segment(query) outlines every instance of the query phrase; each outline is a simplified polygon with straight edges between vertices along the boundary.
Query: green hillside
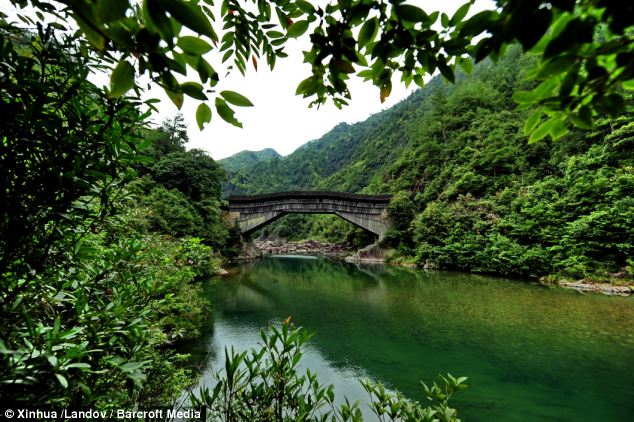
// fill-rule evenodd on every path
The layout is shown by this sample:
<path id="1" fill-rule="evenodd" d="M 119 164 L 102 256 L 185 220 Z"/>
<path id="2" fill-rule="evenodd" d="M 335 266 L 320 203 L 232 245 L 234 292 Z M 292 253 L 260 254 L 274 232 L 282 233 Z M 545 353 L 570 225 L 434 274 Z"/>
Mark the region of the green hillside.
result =
<path id="1" fill-rule="evenodd" d="M 627 113 L 609 122 L 599 116 L 594 131 L 573 131 L 557 142 L 545 140 L 530 145 L 522 127 L 532 110 L 519 111 L 511 96 L 514 90 L 533 88 L 526 75 L 533 63 L 531 56 L 521 55 L 518 48 L 510 50 L 497 64 L 485 63 L 477 66 L 473 75 L 460 77 L 456 84 L 450 85 L 435 79 L 398 105 L 354 125 L 340 124 L 319 139 L 308 143 L 286 157 L 259 163 L 231 175 L 225 193 L 256 193 L 281 190 L 324 189 L 341 191 L 396 194 L 391 207 L 394 227 L 385 242 L 397 252 L 393 258 L 410 260 L 429 268 L 448 268 L 493 273 L 535 275 L 555 274 L 574 278 L 589 277 L 600 279 L 631 277 L 634 252 L 634 161 L 634 125 L 631 96 Z M 268 232 L 293 232 L 295 237 L 322 237 L 324 222 L 306 223 L 311 218 L 294 216 L 277 222 Z M 301 225 L 302 230 L 285 230 L 283 225 Z"/>
<path id="2" fill-rule="evenodd" d="M 267 148 L 259 151 L 247 151 L 249 150 L 242 151 L 231 156 L 217 161 L 227 172 L 232 173 L 249 167 L 261 162 L 265 162 L 275 158 L 281 158 L 280 154 L 272 148 Z"/>

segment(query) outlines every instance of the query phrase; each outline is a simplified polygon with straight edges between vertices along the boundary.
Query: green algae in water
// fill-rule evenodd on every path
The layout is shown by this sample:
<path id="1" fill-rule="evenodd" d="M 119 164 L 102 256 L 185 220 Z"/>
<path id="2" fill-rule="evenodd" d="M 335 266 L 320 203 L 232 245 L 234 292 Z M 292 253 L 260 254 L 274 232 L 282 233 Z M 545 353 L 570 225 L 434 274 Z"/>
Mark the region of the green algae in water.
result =
<path id="1" fill-rule="evenodd" d="M 201 382 L 212 383 L 209 367 L 219 368 L 225 346 L 235 345 L 238 350 L 257 346 L 259 330 L 290 315 L 296 323 L 315 333 L 304 359 L 305 366 L 317 371 L 323 383 L 334 383 L 337 394 L 367 402 L 367 396 L 356 380 L 360 377 L 370 377 L 404 393 L 412 399 L 425 400 L 418 380 L 430 382 L 439 374 L 450 373 L 456 376 L 468 376 L 469 388 L 456 396 L 453 402 L 463 420 L 474 421 L 623 421 L 634 420 L 634 299 L 585 294 L 559 289 L 549 289 L 522 282 L 461 273 L 430 272 L 382 266 L 361 266 L 318 259 L 276 258 L 238 266 L 233 276 L 215 280 L 207 288 L 214 305 L 214 322 L 210 321 L 205 336 L 186 348 L 200 361 L 207 359 L 207 371 Z"/>

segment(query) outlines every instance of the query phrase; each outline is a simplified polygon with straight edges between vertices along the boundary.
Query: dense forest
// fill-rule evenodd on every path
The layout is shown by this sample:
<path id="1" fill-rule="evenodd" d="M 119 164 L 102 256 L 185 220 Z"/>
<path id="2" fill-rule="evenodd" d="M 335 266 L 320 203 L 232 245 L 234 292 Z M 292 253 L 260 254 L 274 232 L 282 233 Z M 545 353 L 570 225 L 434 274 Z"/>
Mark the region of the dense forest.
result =
<path id="1" fill-rule="evenodd" d="M 555 142 L 548 140 L 530 143 L 522 127 L 532 110 L 518 110 L 512 94 L 519 89 L 529 89 L 535 84 L 526 77 L 535 60 L 515 46 L 497 63 L 486 62 L 476 66 L 473 76 L 459 75 L 457 84 L 445 84 L 438 77 L 394 107 L 353 125 L 341 123 L 321 138 L 307 143 L 289 156 L 258 163 L 231 171 L 224 192 L 245 194 L 290 190 L 329 190 L 368 193 L 394 193 L 391 211 L 394 226 L 384 243 L 393 250 L 391 259 L 412 261 L 427 268 L 446 268 L 489 273 L 584 278 L 603 280 L 632 277 L 634 248 L 634 180 L 633 165 L 634 122 L 631 98 L 627 113 L 616 119 L 599 121 L 594 131 L 575 130 Z M 263 231 L 265 235 L 325 238 L 329 240 L 344 240 L 351 231 L 333 217 L 289 216 Z"/>
<path id="2" fill-rule="evenodd" d="M 0 300 L 0 402 L 28 406 L 90 406 L 102 409 L 162 406 L 174 400 L 193 378 L 193 372 L 181 366 L 185 357 L 170 348 L 176 343 L 197 336 L 209 305 L 201 294 L 201 280 L 207 279 L 218 270 L 220 247 L 230 251 L 231 231 L 220 222 L 220 189 L 226 173 L 205 152 L 185 149 L 188 134 L 180 116 L 153 127 L 138 98 L 113 99 L 86 78 L 94 59 L 81 53 L 74 40 L 43 31 L 33 34 L 0 31 L 3 123 L 0 127 L 0 169 L 2 214 L 1 237 L 2 293 Z"/>
<path id="3" fill-rule="evenodd" d="M 451 17 L 401 2 L 337 2 L 322 9 L 305 1 L 222 2 L 217 12 L 206 2 L 175 0 L 133 2 L 126 0 L 14 1 L 0 13 L 0 278 L 0 403 L 25 408 L 147 409 L 172 405 L 196 376 L 173 346 L 197 335 L 209 308 L 200 284 L 216 273 L 221 259 L 234 257 L 241 248 L 239 231 L 222 221 L 222 185 L 228 177 L 225 193 L 297 189 L 324 189 L 395 194 L 390 210 L 394 228 L 385 240 L 394 260 L 410 260 L 429 268 L 606 279 L 632 276 L 633 227 L 632 96 L 633 71 L 631 6 L 615 2 L 550 2 L 536 9 L 531 2 L 499 2 L 498 8 L 467 17 L 471 3 L 461 6 Z M 156 125 L 151 122 L 158 101 L 146 98 L 148 85 L 161 88 L 179 110 L 185 100 L 197 101 L 196 120 L 201 129 L 214 118 L 241 127 L 234 109 L 253 105 L 238 92 L 217 89 L 219 80 L 235 70 L 245 76 L 247 66 L 273 66 L 286 55 L 284 44 L 305 34 L 311 28 L 313 45 L 304 57 L 312 71 L 296 90 L 317 105 L 332 99 L 338 107 L 347 104 L 347 79 L 355 72 L 376 86 L 381 101 L 390 95 L 392 79 L 424 86 L 423 76 L 439 72 L 456 85 L 444 85 L 438 77 L 397 106 L 356 125 L 342 125 L 288 157 L 263 160 L 245 155 L 227 172 L 202 150 L 186 150 L 187 132 L 179 116 Z M 286 414 L 308 419 L 322 405 L 330 405 L 337 420 L 360 420 L 358 404 L 335 406 L 332 386 L 320 386 L 314 374 L 299 375 L 298 366 L 308 334 L 286 322 L 262 334 L 262 350 L 228 356 L 225 377 L 197 403 L 225 420 L 247 419 L 282 420 Z M 413 420 L 457 419 L 447 400 L 464 386 L 465 377 L 449 377 L 424 388 L 428 407 L 369 383 L 364 385 L 378 414 Z M 523 88 L 523 104 L 538 105 L 548 118 L 516 108 L 516 90 Z M 538 85 L 524 73 L 534 62 L 545 74 Z M 542 101 L 566 77 L 557 101 Z M 95 74 L 107 74 L 110 82 L 102 86 L 91 82 Z M 525 52 L 537 48 L 537 56 L 521 55 L 519 47 L 504 48 L 517 41 Z M 558 137 L 529 144 L 523 122 L 535 138 Z M 302 229 L 309 235 L 322 230 L 312 222 Z M 458 72 L 473 68 L 473 62 L 482 62 L 471 77 Z M 540 25 L 516 25 L 528 15 Z M 358 240 L 359 233 L 347 227 L 347 235 Z M 484 59 L 502 57 L 496 66 Z M 329 238 L 342 235 L 333 226 Z"/>

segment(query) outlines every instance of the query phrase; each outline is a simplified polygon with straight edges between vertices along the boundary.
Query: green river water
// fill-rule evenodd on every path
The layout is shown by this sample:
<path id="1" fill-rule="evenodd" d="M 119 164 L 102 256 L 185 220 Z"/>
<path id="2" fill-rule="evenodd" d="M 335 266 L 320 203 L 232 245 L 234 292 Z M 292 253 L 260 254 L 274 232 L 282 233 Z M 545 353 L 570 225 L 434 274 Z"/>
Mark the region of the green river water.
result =
<path id="1" fill-rule="evenodd" d="M 323 383 L 334 383 L 336 394 L 367 403 L 367 396 L 357 379 L 369 377 L 418 400 L 425 400 L 418 380 L 429 382 L 438 374 L 468 376 L 469 388 L 458 393 L 452 403 L 464 421 L 634 421 L 634 299 L 549 289 L 525 282 L 460 273 L 423 271 L 384 266 L 364 266 L 309 258 L 276 257 L 237 266 L 229 277 L 215 279 L 206 287 L 215 311 L 203 336 L 186 348 L 205 369 L 200 384 L 213 385 L 211 370 L 221 368 L 224 347 L 234 345 L 239 351 L 257 346 L 260 329 L 291 315 L 296 323 L 315 333 L 303 361 L 305 366 L 317 371 Z"/>

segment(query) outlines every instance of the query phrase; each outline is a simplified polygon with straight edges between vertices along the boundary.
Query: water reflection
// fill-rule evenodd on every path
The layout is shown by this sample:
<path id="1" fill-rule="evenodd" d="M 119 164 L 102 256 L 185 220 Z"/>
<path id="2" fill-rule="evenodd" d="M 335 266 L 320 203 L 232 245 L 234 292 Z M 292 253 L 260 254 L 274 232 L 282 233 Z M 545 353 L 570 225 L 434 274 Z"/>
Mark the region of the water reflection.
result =
<path id="1" fill-rule="evenodd" d="M 232 277 L 215 281 L 208 286 L 215 308 L 215 322 L 204 339 L 189 347 L 203 361 L 202 352 L 211 352 L 209 364 L 217 368 L 222 364 L 224 346 L 233 344 L 239 350 L 256 346 L 259 330 L 270 322 L 292 315 L 295 322 L 318 334 L 311 343 L 305 364 L 319 373 L 323 381 L 335 384 L 336 391 L 354 400 L 368 398 L 354 377 L 361 375 L 385 382 L 416 399 L 423 399 L 418 379 L 429 381 L 439 373 L 469 376 L 471 387 L 454 402 L 467 420 L 630 420 L 634 415 L 634 377 L 631 368 L 634 363 L 634 302 L 629 298 L 615 298 L 542 288 L 517 281 L 458 273 L 430 273 L 410 269 L 381 266 L 360 266 L 321 259 L 299 259 L 279 258 L 250 263 L 238 267 Z M 202 382 L 212 382 L 208 370 Z"/>

